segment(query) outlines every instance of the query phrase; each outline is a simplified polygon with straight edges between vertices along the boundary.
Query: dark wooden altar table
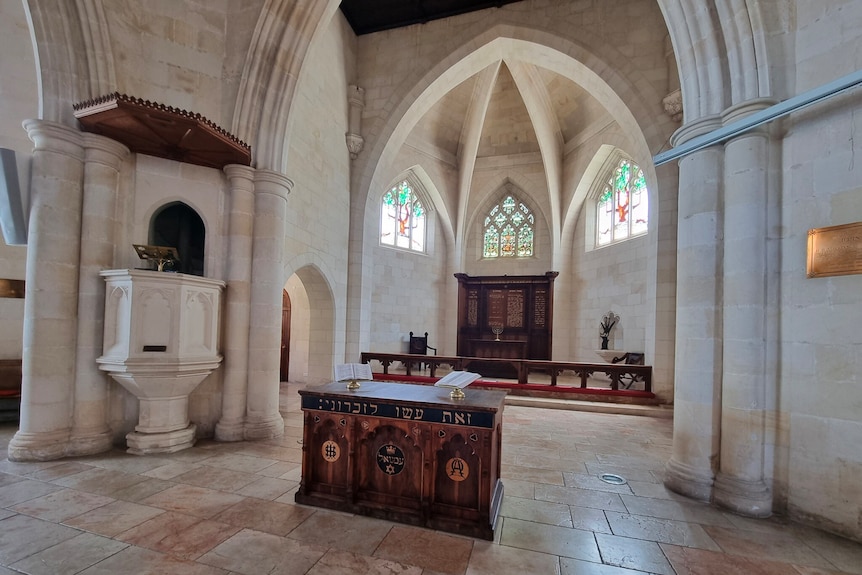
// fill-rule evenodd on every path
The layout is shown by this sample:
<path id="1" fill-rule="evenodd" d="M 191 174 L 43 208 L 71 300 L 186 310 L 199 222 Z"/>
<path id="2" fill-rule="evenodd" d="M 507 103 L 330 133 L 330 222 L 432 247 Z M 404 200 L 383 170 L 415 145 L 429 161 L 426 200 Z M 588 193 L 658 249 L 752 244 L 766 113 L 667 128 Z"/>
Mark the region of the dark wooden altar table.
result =
<path id="1" fill-rule="evenodd" d="M 363 381 L 359 389 L 350 392 L 342 382 L 307 387 L 299 392 L 304 416 L 302 478 L 295 502 L 365 515 L 492 540 L 502 500 L 503 486 L 500 480 L 501 427 L 505 392 L 466 388 L 466 399 L 451 400 L 448 389 L 432 386 Z"/>

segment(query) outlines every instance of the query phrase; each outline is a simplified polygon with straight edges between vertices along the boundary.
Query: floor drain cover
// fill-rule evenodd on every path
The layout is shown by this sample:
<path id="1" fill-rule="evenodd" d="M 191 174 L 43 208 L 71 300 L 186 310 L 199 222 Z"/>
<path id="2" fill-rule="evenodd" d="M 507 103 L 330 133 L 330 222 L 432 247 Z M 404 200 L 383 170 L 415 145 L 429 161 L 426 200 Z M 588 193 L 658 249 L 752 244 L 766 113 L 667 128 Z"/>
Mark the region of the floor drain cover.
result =
<path id="1" fill-rule="evenodd" d="M 618 475 L 606 473 L 599 476 L 601 480 L 607 483 L 615 485 L 623 485 L 627 483 L 626 479 Z"/>

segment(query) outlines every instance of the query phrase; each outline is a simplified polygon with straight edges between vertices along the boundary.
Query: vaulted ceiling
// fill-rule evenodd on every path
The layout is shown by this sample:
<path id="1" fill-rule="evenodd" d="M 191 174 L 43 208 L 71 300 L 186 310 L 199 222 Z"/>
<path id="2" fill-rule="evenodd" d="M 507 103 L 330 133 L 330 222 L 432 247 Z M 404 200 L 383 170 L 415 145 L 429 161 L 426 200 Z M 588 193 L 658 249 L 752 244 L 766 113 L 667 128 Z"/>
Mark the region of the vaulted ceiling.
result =
<path id="1" fill-rule="evenodd" d="M 342 0 L 341 9 L 356 35 L 361 35 L 429 21 L 479 10 L 496 7 L 516 2 L 521 0 L 358 0 Z"/>

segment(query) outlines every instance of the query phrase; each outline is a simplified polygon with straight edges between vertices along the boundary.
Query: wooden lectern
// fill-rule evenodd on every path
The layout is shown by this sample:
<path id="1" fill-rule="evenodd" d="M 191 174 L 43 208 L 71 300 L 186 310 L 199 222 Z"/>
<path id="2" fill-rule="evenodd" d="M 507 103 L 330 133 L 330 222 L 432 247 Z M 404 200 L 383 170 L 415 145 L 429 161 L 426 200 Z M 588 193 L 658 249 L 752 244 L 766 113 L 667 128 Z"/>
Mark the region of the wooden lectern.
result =
<path id="1" fill-rule="evenodd" d="M 428 386 L 364 381 L 359 390 L 351 391 L 337 383 L 300 390 L 304 418 L 302 480 L 295 498 L 296 502 L 493 540 L 503 494 L 500 472 L 501 428 L 505 391 L 469 390 L 462 400 L 450 400 L 448 388 Z"/>

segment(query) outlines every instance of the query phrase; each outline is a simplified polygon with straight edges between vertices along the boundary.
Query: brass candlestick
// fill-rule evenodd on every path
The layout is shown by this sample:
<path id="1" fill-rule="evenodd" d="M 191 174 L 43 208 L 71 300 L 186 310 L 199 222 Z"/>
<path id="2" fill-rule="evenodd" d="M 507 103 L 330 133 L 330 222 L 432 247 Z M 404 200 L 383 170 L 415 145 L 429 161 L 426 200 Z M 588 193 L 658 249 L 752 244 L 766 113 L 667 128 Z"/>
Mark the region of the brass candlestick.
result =
<path id="1" fill-rule="evenodd" d="M 461 400 L 467 397 L 466 396 L 466 395 L 461 388 L 454 388 L 450 393 L 450 398 L 453 400 Z"/>

